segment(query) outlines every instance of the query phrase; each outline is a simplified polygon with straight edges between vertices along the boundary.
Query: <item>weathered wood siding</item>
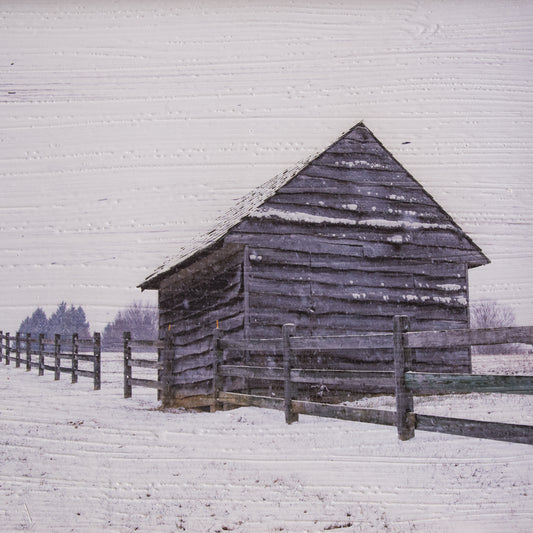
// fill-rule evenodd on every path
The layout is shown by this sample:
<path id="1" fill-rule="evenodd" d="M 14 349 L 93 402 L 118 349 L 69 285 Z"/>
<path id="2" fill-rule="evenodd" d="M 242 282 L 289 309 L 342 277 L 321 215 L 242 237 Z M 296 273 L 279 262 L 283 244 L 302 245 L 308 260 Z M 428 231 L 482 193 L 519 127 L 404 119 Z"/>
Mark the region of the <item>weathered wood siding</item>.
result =
<path id="1" fill-rule="evenodd" d="M 242 249 L 238 247 L 229 247 L 204 258 L 188 270 L 186 269 L 163 282 L 159 292 L 160 324 L 160 338 L 164 337 L 169 328 L 173 336 L 175 346 L 172 381 L 173 385 L 173 397 L 186 403 L 188 398 L 211 394 L 213 373 L 212 369 L 213 357 L 211 350 L 213 333 L 218 321 L 219 328 L 226 335 L 242 336 L 244 318 L 243 295 Z"/>
<path id="2" fill-rule="evenodd" d="M 468 323 L 467 265 L 481 262 L 478 250 L 442 209 L 364 127 L 354 129 L 331 147 L 230 232 L 225 241 L 248 245 L 250 253 L 249 285 L 250 337 L 280 337 L 282 323 L 294 322 L 300 334 L 315 335 L 392 330 L 392 316 L 400 314 L 410 315 L 414 329 L 443 329 L 465 327 Z M 470 370 L 469 350 L 442 351 L 419 351 L 415 355 L 415 369 Z M 369 351 L 360 354 L 360 367 L 387 368 L 392 364 L 392 352 Z M 354 363 L 335 362 L 331 364 L 354 367 Z"/>

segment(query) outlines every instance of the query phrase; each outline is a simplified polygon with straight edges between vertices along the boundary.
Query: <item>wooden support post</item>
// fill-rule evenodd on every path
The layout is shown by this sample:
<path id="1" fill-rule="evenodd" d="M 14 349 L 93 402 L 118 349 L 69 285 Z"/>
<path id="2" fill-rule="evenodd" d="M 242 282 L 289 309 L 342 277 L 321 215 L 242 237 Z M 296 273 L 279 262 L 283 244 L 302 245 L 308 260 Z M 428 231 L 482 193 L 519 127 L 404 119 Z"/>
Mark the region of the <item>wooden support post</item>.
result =
<path id="1" fill-rule="evenodd" d="M 124 398 L 132 398 L 132 386 L 130 380 L 132 376 L 132 369 L 130 363 L 132 357 L 131 346 L 131 332 L 123 332 L 124 360 Z"/>
<path id="2" fill-rule="evenodd" d="M 3 331 L 0 331 L 0 364 L 3 358 L 3 344 L 4 338 Z"/>
<path id="3" fill-rule="evenodd" d="M 162 353 L 163 371 L 161 377 L 161 381 L 163 388 L 160 395 L 163 406 L 170 406 L 172 401 L 173 372 L 174 352 L 174 341 L 173 336 L 170 330 L 167 330 L 165 338 L 165 344 Z"/>
<path id="4" fill-rule="evenodd" d="M 44 375 L 44 342 L 45 336 L 42 332 L 40 335 L 39 333 L 39 345 L 38 349 L 39 353 L 39 360 L 38 375 L 40 376 Z"/>
<path id="5" fill-rule="evenodd" d="M 76 384 L 78 381 L 78 357 L 79 349 L 78 338 L 78 334 L 74 333 L 72 336 L 72 354 L 71 377 L 71 383 Z"/>
<path id="6" fill-rule="evenodd" d="M 415 423 L 413 408 L 413 395 L 407 390 L 405 382 L 405 372 L 410 371 L 411 360 L 410 351 L 404 341 L 403 335 L 409 328 L 409 318 L 406 316 L 395 316 L 393 324 L 394 328 L 393 333 L 395 384 L 396 388 L 396 422 L 399 440 L 407 440 L 414 437 Z"/>
<path id="7" fill-rule="evenodd" d="M 61 338 L 60 334 L 55 334 L 54 347 L 54 380 L 60 380 L 60 366 L 61 362 L 60 358 L 61 344 Z"/>
<path id="8" fill-rule="evenodd" d="M 298 414 L 293 412 L 292 403 L 294 395 L 294 385 L 291 380 L 292 355 L 290 345 L 290 337 L 294 335 L 295 328 L 294 324 L 286 324 L 282 326 L 283 346 L 283 358 L 284 380 L 284 402 L 285 418 L 287 425 L 299 420 L 298 419 Z"/>
<path id="9" fill-rule="evenodd" d="M 100 333 L 96 332 L 94 334 L 94 364 L 93 368 L 94 378 L 94 390 L 100 390 L 101 386 L 101 337 Z"/>
<path id="10" fill-rule="evenodd" d="M 6 340 L 5 360 L 5 365 L 10 365 L 10 361 L 11 343 L 10 334 L 8 331 L 5 336 Z"/>
<path id="11" fill-rule="evenodd" d="M 27 333 L 26 336 L 26 371 L 30 371 L 31 369 L 31 341 L 32 343 L 31 333 Z"/>
<path id="12" fill-rule="evenodd" d="M 20 338 L 20 332 L 16 332 L 15 343 L 15 364 L 16 368 L 20 368 L 21 357 L 20 356 L 21 349 Z"/>
<path id="13" fill-rule="evenodd" d="M 221 409 L 223 407 L 218 398 L 219 394 L 223 387 L 223 378 L 218 370 L 223 363 L 223 351 L 220 344 L 221 334 L 220 330 L 218 328 L 214 330 L 212 341 L 213 363 L 213 404 L 211 407 L 211 412 Z"/>

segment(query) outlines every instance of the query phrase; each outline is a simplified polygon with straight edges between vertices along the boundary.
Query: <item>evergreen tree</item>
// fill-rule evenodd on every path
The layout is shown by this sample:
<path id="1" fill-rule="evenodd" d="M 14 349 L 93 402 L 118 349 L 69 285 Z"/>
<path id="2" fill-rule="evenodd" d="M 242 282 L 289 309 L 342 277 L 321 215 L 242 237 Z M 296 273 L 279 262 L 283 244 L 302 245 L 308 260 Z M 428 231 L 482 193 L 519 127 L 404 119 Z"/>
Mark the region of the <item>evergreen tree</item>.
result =
<path id="1" fill-rule="evenodd" d="M 33 336 L 36 336 L 42 333 L 46 335 L 48 332 L 48 320 L 45 313 L 43 309 L 39 307 L 34 311 L 32 315 L 24 319 L 19 327 L 18 331 L 25 334 L 29 333 Z"/>
<path id="2" fill-rule="evenodd" d="M 19 332 L 24 333 L 30 333 L 35 336 L 43 332 L 47 336 L 51 336 L 55 334 L 59 334 L 64 337 L 70 337 L 73 333 L 77 333 L 80 338 L 85 338 L 90 337 L 90 327 L 83 309 L 81 306 L 76 309 L 72 304 L 69 308 L 65 302 L 61 302 L 54 313 L 48 319 L 42 308 L 37 308 L 31 316 L 24 319 L 19 327 Z"/>

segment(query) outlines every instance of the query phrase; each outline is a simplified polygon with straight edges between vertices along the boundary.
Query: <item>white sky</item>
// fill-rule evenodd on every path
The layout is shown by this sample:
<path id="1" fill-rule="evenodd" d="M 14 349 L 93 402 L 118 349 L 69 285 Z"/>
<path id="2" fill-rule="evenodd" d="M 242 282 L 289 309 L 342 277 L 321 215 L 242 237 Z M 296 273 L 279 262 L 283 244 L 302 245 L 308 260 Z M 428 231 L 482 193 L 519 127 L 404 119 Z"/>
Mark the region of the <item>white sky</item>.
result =
<path id="1" fill-rule="evenodd" d="M 195 2 L 25 2 L 2 0 L 0 6 L 0 329 L 15 331 L 21 320 L 40 304 L 50 313 L 62 299 L 85 307 L 93 330 L 102 330 L 118 309 L 141 296 L 136 285 L 192 235 L 207 228 L 216 216 L 248 190 L 323 147 L 362 119 L 385 145 L 481 247 L 493 264 L 470 271 L 471 299 L 492 298 L 514 306 L 519 323 L 533 325 L 533 132 L 533 4 L 529 2 L 368 2 Z M 155 302 L 155 292 L 142 297 Z"/>

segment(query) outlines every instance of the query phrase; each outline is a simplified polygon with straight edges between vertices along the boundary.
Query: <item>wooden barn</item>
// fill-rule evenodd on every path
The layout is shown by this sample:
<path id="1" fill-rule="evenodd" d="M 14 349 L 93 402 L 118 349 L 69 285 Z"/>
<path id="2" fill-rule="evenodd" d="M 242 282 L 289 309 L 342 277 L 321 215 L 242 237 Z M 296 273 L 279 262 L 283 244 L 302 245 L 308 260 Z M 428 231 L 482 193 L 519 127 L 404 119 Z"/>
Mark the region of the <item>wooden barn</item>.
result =
<path id="1" fill-rule="evenodd" d="M 413 331 L 467 327 L 469 320 L 468 269 L 489 263 L 484 254 L 420 184 L 406 171 L 363 123 L 359 123 L 319 154 L 253 190 L 217 221 L 216 227 L 168 260 L 140 285 L 141 289 L 159 290 L 160 338 L 170 330 L 175 342 L 171 398 L 166 398 L 166 403 L 188 406 L 209 404 L 212 390 L 212 336 L 217 322 L 224 335 L 239 338 L 280 338 L 283 323 L 295 323 L 297 334 L 330 335 L 392 331 L 393 315 L 404 314 L 410 317 Z M 467 372 L 471 370 L 470 352 L 466 349 L 443 353 L 431 349 L 415 353 L 414 366 L 417 370 Z M 382 351 L 368 351 L 346 361 L 344 368 L 391 369 L 393 354 Z M 330 364 L 323 359 L 314 362 L 317 366 Z"/>

